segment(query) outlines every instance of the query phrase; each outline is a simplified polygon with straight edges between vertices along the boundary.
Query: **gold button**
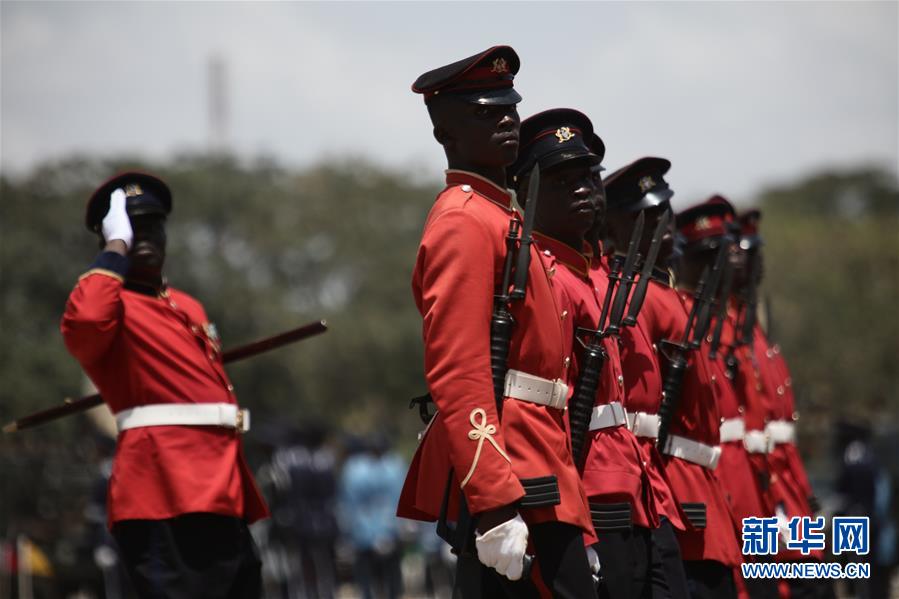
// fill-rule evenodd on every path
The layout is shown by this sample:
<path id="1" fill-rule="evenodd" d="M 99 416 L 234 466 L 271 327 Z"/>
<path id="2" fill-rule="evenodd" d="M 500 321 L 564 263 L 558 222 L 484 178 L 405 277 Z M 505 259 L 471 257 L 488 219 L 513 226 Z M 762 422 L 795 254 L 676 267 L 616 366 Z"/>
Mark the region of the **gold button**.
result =
<path id="1" fill-rule="evenodd" d="M 227 390 L 230 392 L 233 392 L 234 388 L 232 384 L 228 384 L 227 386 Z"/>
<path id="2" fill-rule="evenodd" d="M 623 386 L 624 380 L 624 379 L 623 375 L 619 374 L 617 378 L 618 384 L 619 386 Z"/>
<path id="3" fill-rule="evenodd" d="M 566 357 L 563 363 L 564 368 L 568 368 L 570 365 L 571 359 L 570 357 Z"/>
<path id="4" fill-rule="evenodd" d="M 777 394 L 783 396 L 785 391 L 783 386 L 778 386 L 777 390 Z"/>
<path id="5" fill-rule="evenodd" d="M 563 320 L 564 321 L 568 314 L 568 312 L 567 310 L 563 310 L 563 311 L 561 314 L 561 320 Z"/>
<path id="6" fill-rule="evenodd" d="M 652 346 L 653 351 L 657 353 L 658 351 L 658 349 L 657 344 L 653 343 Z"/>
<path id="7" fill-rule="evenodd" d="M 193 333 L 197 333 L 199 330 L 197 326 L 195 325 L 191 325 L 191 330 Z"/>
<path id="8" fill-rule="evenodd" d="M 766 356 L 770 359 L 773 358 L 774 354 L 774 352 L 770 349 L 769 348 L 766 352 Z"/>
<path id="9" fill-rule="evenodd" d="M 800 416 L 798 411 L 794 411 L 794 412 L 792 415 L 792 420 L 796 421 L 799 419 L 799 415 Z"/>
<path id="10" fill-rule="evenodd" d="M 792 383 L 792 380 L 789 376 L 785 381 L 785 386 L 787 387 L 791 387 Z"/>
<path id="11" fill-rule="evenodd" d="M 554 276 L 556 269 L 555 267 L 551 267 L 547 272 L 548 276 L 550 277 Z"/>
<path id="12" fill-rule="evenodd" d="M 711 376 L 711 380 L 713 383 L 717 381 L 717 378 L 715 374 L 712 374 Z"/>
<path id="13" fill-rule="evenodd" d="M 743 414 L 744 412 L 744 408 L 743 406 L 739 406 L 738 409 L 738 413 Z"/>

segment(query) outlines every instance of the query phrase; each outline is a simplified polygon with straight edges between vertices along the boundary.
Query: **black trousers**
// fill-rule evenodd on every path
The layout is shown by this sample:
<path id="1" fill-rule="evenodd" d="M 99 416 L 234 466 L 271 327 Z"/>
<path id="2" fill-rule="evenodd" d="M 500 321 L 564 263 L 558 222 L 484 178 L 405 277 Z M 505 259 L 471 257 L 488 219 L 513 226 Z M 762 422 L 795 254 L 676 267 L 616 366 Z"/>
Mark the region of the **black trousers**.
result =
<path id="1" fill-rule="evenodd" d="M 736 599 L 737 595 L 732 569 L 718 562 L 710 560 L 696 560 L 694 561 L 684 561 L 684 567 L 687 577 L 691 599 Z"/>
<path id="2" fill-rule="evenodd" d="M 197 512 L 163 520 L 129 520 L 116 523 L 112 531 L 135 590 L 141 599 L 258 599 L 261 594 L 261 565 L 256 548 L 245 522 L 237 518 Z"/>
<path id="3" fill-rule="evenodd" d="M 598 596 L 602 599 L 649 599 L 669 597 L 667 579 L 660 552 L 653 542 L 652 532 L 647 528 L 634 526 L 630 529 L 618 531 L 597 531 L 599 542 L 594 546 L 599 557 L 601 567 L 600 574 L 602 579 Z"/>
<path id="4" fill-rule="evenodd" d="M 689 589 L 679 546 L 673 526 L 667 518 L 661 517 L 660 527 L 652 530 L 652 537 L 653 543 L 657 549 L 661 560 L 668 589 L 667 597 L 674 599 L 690 599 Z M 654 595 L 654 599 L 662 599 L 665 595 Z"/>
<path id="5" fill-rule="evenodd" d="M 779 599 L 780 595 L 779 588 L 779 584 L 777 579 L 752 578 L 742 578 L 743 585 L 750 599 Z M 774 562 L 773 556 L 757 556 L 749 559 L 753 559 L 760 562 Z M 734 576 L 743 576 L 738 569 L 734 569 Z M 791 599 L 799 599 L 799 596 L 791 594 Z"/>
<path id="6" fill-rule="evenodd" d="M 583 533 L 578 527 L 560 522 L 549 522 L 529 526 L 529 536 L 535 551 L 535 556 L 542 580 L 555 599 L 590 599 L 596 597 L 595 585 L 589 567 L 583 542 Z M 540 595 L 535 584 L 530 580 L 510 581 L 492 569 L 473 562 L 469 559 L 469 566 L 458 573 L 469 578 L 456 584 L 454 597 L 466 599 L 473 597 L 492 599 L 506 597 L 510 599 L 539 599 Z"/>

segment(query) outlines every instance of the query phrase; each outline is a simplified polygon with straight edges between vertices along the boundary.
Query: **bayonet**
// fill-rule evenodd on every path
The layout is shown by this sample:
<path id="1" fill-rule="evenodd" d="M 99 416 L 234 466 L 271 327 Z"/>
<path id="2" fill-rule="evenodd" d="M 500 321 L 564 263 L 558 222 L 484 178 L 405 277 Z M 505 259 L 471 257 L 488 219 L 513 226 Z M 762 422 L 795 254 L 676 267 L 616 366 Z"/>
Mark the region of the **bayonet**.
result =
<path id="1" fill-rule="evenodd" d="M 637 317 L 644 301 L 651 275 L 656 262 L 664 235 L 670 224 L 671 212 L 669 208 L 661 218 L 655 229 L 649 250 L 643 264 L 639 280 L 630 301 L 628 313 L 622 322 L 622 326 L 634 326 L 637 322 Z"/>
<path id="2" fill-rule="evenodd" d="M 642 237 L 645 220 L 645 212 L 641 211 L 638 217 L 630 239 L 628 249 L 621 272 L 621 276 L 615 296 L 607 328 L 602 332 L 606 336 L 617 336 L 620 331 L 620 326 L 630 289 L 634 279 L 634 273 L 639 257 L 639 248 Z"/>

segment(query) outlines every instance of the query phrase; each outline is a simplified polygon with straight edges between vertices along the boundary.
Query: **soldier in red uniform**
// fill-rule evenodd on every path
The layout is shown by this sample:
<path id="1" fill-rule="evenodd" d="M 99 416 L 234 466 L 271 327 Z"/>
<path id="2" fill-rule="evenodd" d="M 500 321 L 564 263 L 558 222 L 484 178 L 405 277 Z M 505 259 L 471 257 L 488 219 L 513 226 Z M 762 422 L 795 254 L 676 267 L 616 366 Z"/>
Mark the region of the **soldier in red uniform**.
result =
<path id="1" fill-rule="evenodd" d="M 769 486 L 769 497 L 774 506 L 782 532 L 777 559 L 781 561 L 822 561 L 823 551 L 814 550 L 808 555 L 787 548 L 784 541 L 789 537 L 787 523 L 792 517 L 814 516 L 812 493 L 805 470 L 795 444 L 795 420 L 799 418 L 795 408 L 791 379 L 777 345 L 770 342 L 755 318 L 751 332 L 737 356 L 741 358 L 739 368 L 752 383 L 748 386 L 750 391 L 755 390 L 759 407 L 756 422 L 760 447 L 764 439 L 764 453 L 759 453 L 757 460 L 764 458 L 764 466 Z M 745 299 L 748 295 L 745 291 L 749 285 L 758 286 L 764 274 L 762 249 L 763 242 L 758 230 L 761 213 L 757 210 L 751 210 L 740 216 L 740 249 L 745 254 L 744 267 L 737 295 Z M 834 592 L 829 580 L 788 579 L 786 583 L 791 597 L 832 597 Z M 750 276 L 753 262 L 757 262 L 755 280 Z M 753 305 L 744 306 L 743 322 L 745 322 L 745 310 L 751 310 Z"/>
<path id="2" fill-rule="evenodd" d="M 680 401 L 671 423 L 669 440 L 663 449 L 665 472 L 686 519 L 686 530 L 677 532 L 691 595 L 695 597 L 726 597 L 736 595 L 731 570 L 741 560 L 732 518 L 714 471 L 720 456 L 719 439 L 719 412 L 708 365 L 696 352 L 691 352 L 682 388 Z M 625 248 L 638 213 L 644 209 L 647 215 L 642 244 L 644 255 L 648 244 L 648 237 L 664 211 L 660 206 L 668 202 L 673 193 L 663 177 L 671 163 L 661 158 L 642 158 L 605 177 L 605 188 L 608 207 L 608 234 L 611 245 Z M 647 290 L 646 300 L 638 317 L 638 332 L 646 335 L 660 361 L 663 375 L 669 366 L 664 349 L 664 341 L 681 341 L 687 326 L 690 298 L 674 289 L 669 273 L 657 268 Z M 625 381 L 633 381 L 632 386 L 658 389 L 658 395 L 638 394 L 640 405 L 628 400 L 629 424 L 638 438 L 647 438 L 653 443 L 659 432 L 659 410 L 662 400 L 661 383 L 648 384 L 640 381 L 653 375 L 651 367 L 639 352 L 625 352 L 622 356 Z M 671 242 L 663 244 L 659 259 L 662 264 L 671 257 Z"/>
<path id="3" fill-rule="evenodd" d="M 676 501 L 665 471 L 662 457 L 656 446 L 654 438 L 637 436 L 659 521 L 658 527 L 651 529 L 653 549 L 659 553 L 668 589 L 668 595 L 674 599 L 690 597 L 679 546 L 674 530 L 684 530 L 686 519 Z M 625 392 L 625 407 L 630 412 L 648 411 L 653 412 L 657 409 L 662 390 L 662 376 L 657 354 L 639 319 L 635 325 L 622 328 L 619 340 L 619 352 L 623 362 L 626 355 L 631 368 L 622 368 Z M 605 234 L 605 214 L 606 200 L 601 179 L 597 184 L 600 188 L 598 217 L 589 235 L 593 253 L 590 271 L 592 280 L 608 276 L 608 261 L 599 242 Z M 668 193 L 644 196 L 642 203 L 632 208 L 645 211 L 654 226 L 669 208 Z M 673 239 L 670 231 L 666 231 L 661 243 L 668 248 L 662 253 L 669 254 Z M 646 236 L 641 242 L 640 253 L 645 256 L 649 249 L 650 238 Z M 655 266 L 656 276 L 669 277 L 666 269 Z M 627 427 L 633 432 L 635 421 L 631 414 Z M 616 253 L 613 243 L 607 243 L 609 254 Z M 617 248 L 617 254 L 623 252 L 625 248 Z"/>
<path id="4" fill-rule="evenodd" d="M 710 358 L 711 346 L 714 335 L 712 327 L 699 349 L 711 370 L 711 381 L 715 388 L 721 422 L 720 431 L 721 456 L 716 474 L 722 486 L 738 527 L 744 518 L 774 516 L 774 507 L 753 467 L 744 442 L 745 432 L 745 396 L 736 392 L 728 377 L 725 356 L 734 347 L 735 335 L 734 315 L 732 311 L 721 324 L 719 346 L 714 360 Z M 728 269 L 741 268 L 740 253 L 730 234 L 736 217 L 733 207 L 725 198 L 716 195 L 704 202 L 680 212 L 677 218 L 678 229 L 685 243 L 678 267 L 678 286 L 689 291 L 695 289 L 705 269 L 711 269 L 715 262 L 721 243 L 728 244 Z M 778 598 L 777 581 L 772 579 L 743 579 L 735 569 L 738 584 L 753 598 Z M 718 301 L 730 301 L 719 296 Z M 722 292 L 723 284 L 718 291 Z"/>
<path id="5" fill-rule="evenodd" d="M 514 320 L 501 416 L 497 410 L 491 370 L 490 326 L 494 295 L 501 285 L 510 221 L 520 219 L 506 184 L 506 168 L 517 159 L 520 121 L 515 106 L 521 99 L 511 84 L 520 62 L 512 47 L 499 46 L 423 75 L 413 84 L 413 91 L 424 95 L 437 139 L 447 155 L 446 188 L 439 194 L 426 220 L 413 275 L 413 295 L 422 316 L 426 382 L 438 411 L 424 433 L 409 470 L 397 512 L 402 517 L 432 521 L 438 519 L 448 479 L 451 483 L 447 519 L 457 518 L 461 488 L 468 511 L 477 518 L 477 559 L 511 580 L 521 577 L 526 542 L 533 546 L 543 581 L 554 596 L 584 598 L 595 594 L 582 536 L 592 530 L 586 499 L 570 452 L 564 408 L 568 393 L 565 382 L 570 364 L 566 327 L 551 286 L 545 257 L 532 247 L 526 297 L 510 306 Z"/>
<path id="6" fill-rule="evenodd" d="M 249 428 L 249 413 L 240 409 L 221 360 L 219 340 L 199 301 L 167 285 L 162 275 L 166 243 L 165 220 L 173 205 L 170 190 L 160 179 L 146 174 L 130 172 L 111 178 L 96 191 L 87 203 L 87 228 L 101 236 L 102 252 L 71 291 L 60 327 L 67 347 L 80 363 L 116 417 L 119 430 L 116 454 L 108 492 L 108 521 L 135 587 L 141 597 L 194 598 L 257 598 L 261 592 L 260 563 L 246 524 L 269 515 L 242 454 L 241 432 Z"/>
<path id="7" fill-rule="evenodd" d="M 528 184 L 528 174 L 536 165 L 542 171 L 535 223 L 535 238 L 544 255 L 556 262 L 551 282 L 560 304 L 573 361 L 566 380 L 570 390 L 575 389 L 582 370 L 580 344 L 573 343 L 577 327 L 595 331 L 599 326 L 600 307 L 609 281 L 605 271 L 590 271 L 591 252 L 585 238 L 596 217 L 598 189 L 592 172 L 604 156 L 604 145 L 594 134 L 590 120 L 580 112 L 568 109 L 553 109 L 533 116 L 522 123 L 520 157 L 509 170 L 510 181 L 521 199 Z M 639 442 L 628 429 L 623 405 L 625 392 L 616 336 L 601 340 L 606 356 L 594 402 L 583 460 L 578 464 L 589 500 L 595 531 L 599 540 L 590 550 L 597 552 L 602 574 L 601 597 L 623 598 L 665 596 L 668 590 L 660 559 L 652 544 L 650 530 L 658 526 L 657 512 Z"/>

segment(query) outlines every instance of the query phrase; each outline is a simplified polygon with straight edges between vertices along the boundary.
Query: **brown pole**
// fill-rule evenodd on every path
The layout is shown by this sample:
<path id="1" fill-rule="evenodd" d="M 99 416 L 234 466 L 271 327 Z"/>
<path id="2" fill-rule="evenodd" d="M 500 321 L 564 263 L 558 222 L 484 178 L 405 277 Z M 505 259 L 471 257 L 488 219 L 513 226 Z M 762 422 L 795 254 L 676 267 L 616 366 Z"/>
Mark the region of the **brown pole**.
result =
<path id="1" fill-rule="evenodd" d="M 327 323 L 322 319 L 285 332 L 222 352 L 223 363 L 228 363 L 240 360 L 281 347 L 288 344 L 323 333 L 327 330 Z M 4 433 L 10 433 L 29 428 L 73 414 L 88 410 L 104 402 L 99 393 L 77 399 L 66 398 L 61 405 L 28 415 L 4 425 L 2 429 Z"/>

